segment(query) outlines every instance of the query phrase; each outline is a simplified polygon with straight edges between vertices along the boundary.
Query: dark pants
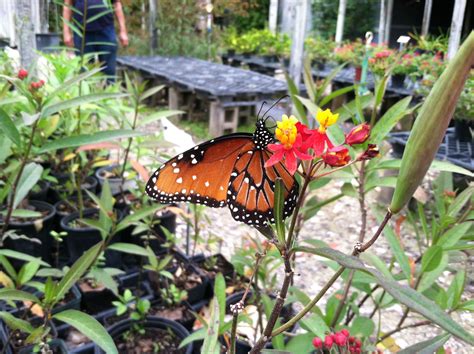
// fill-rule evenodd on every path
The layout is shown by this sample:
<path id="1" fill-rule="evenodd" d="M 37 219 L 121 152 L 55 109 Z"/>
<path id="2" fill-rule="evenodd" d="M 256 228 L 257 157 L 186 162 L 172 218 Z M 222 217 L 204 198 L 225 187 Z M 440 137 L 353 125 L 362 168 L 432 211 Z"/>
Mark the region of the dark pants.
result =
<path id="1" fill-rule="evenodd" d="M 99 61 L 104 64 L 103 73 L 108 76 L 108 81 L 115 82 L 116 69 L 117 41 L 114 26 L 108 26 L 99 31 L 90 31 L 85 33 L 85 41 L 84 54 L 94 53 L 98 53 Z M 74 36 L 74 45 L 76 49 L 81 50 L 82 40 L 76 33 Z"/>

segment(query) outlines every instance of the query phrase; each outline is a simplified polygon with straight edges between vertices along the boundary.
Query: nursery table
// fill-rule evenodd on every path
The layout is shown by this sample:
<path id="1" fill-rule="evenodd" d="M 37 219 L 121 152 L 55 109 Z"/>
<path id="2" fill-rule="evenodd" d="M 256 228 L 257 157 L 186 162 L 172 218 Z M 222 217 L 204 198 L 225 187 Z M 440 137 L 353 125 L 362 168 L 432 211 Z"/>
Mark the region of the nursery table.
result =
<path id="1" fill-rule="evenodd" d="M 270 99 L 287 94 L 287 83 L 282 81 L 251 71 L 198 59 L 186 57 L 140 56 L 123 56 L 116 59 L 120 65 L 140 71 L 147 76 L 169 86 L 168 101 L 169 109 L 188 109 L 192 116 L 192 107 L 197 99 L 202 101 L 209 106 L 209 131 L 212 136 L 222 135 L 226 131 L 236 132 L 241 108 L 251 108 L 264 99 Z M 187 94 L 188 102 L 184 102 Z"/>

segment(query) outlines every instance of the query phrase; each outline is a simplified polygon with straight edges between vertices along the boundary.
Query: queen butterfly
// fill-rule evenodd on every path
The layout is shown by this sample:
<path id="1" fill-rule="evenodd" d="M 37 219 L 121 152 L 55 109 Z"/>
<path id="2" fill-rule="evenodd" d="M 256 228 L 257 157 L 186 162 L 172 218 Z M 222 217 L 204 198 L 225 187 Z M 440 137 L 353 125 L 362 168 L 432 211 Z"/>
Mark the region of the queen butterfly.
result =
<path id="1" fill-rule="evenodd" d="M 282 179 L 285 199 L 284 203 L 283 218 L 291 215 L 296 203 L 299 187 L 297 182 L 282 163 L 278 163 L 268 168 L 264 167 L 265 163 L 271 156 L 271 152 L 267 149 L 267 145 L 276 141 L 273 136 L 265 125 L 266 119 L 262 118 L 257 119 L 255 133 L 234 133 L 210 140 L 174 157 L 162 165 L 150 178 L 146 186 L 146 191 L 149 196 L 161 203 L 186 202 L 195 203 L 218 208 L 228 206 L 234 219 L 256 227 L 264 226 L 275 221 L 273 214 L 275 181 L 278 176 Z"/>

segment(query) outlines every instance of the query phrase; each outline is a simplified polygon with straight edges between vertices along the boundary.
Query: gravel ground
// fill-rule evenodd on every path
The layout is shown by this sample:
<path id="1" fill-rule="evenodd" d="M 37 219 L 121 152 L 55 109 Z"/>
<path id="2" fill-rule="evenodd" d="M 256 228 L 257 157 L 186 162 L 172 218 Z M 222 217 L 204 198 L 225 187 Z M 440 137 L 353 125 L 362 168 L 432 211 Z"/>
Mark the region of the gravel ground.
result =
<path id="1" fill-rule="evenodd" d="M 349 197 L 344 197 L 319 211 L 317 215 L 306 222 L 300 235 L 301 239 L 316 239 L 325 241 L 332 247 L 342 252 L 350 253 L 358 237 L 358 231 L 360 226 L 359 205 L 357 200 Z M 207 214 L 211 221 L 211 225 L 206 227 L 215 235 L 221 238 L 222 242 L 219 248 L 202 246 L 197 250 L 208 254 L 219 251 L 230 259 L 236 247 L 241 247 L 245 243 L 243 235 L 257 235 L 255 230 L 241 223 L 236 223 L 232 218 L 228 210 L 224 209 L 207 209 Z M 312 255 L 303 254 L 297 258 L 295 285 L 311 296 L 317 293 L 320 289 L 333 274 L 333 270 L 322 262 L 323 258 Z M 394 335 L 397 345 L 402 348 L 427 339 L 439 334 L 441 330 L 434 326 L 425 326 L 417 328 L 405 330 Z M 387 331 L 395 328 L 403 312 L 403 307 L 398 305 L 383 311 L 382 329 Z M 452 314 L 454 320 L 466 328 L 469 332 L 474 333 L 474 319 L 471 313 L 466 312 Z M 391 256 L 387 251 L 390 247 L 382 236 L 370 250 L 388 263 Z M 457 339 L 450 339 L 444 347 L 450 349 L 452 353 L 474 353 L 474 348 L 467 345 Z M 413 256 L 417 255 L 415 238 L 402 226 L 403 243 L 408 256 Z M 317 194 L 323 198 L 329 196 L 337 194 L 341 185 L 337 181 L 319 190 Z M 376 231 L 378 224 L 373 215 L 369 211 L 367 234 L 368 238 Z M 181 240 L 185 240 L 186 226 L 181 221 L 178 226 L 178 234 Z M 419 315 L 410 315 L 405 323 L 409 324 L 423 320 Z M 441 282 L 449 285 L 452 274 L 446 270 L 442 277 Z M 371 304 L 362 309 L 362 314 L 369 315 L 373 308 Z M 472 286 L 464 295 L 465 300 L 472 299 L 473 292 Z M 342 288 L 342 283 L 338 281 L 329 294 Z M 368 195 L 369 201 L 375 202 L 377 192 Z M 324 309 L 326 296 L 319 304 Z M 376 315 L 375 322 L 379 321 Z"/>

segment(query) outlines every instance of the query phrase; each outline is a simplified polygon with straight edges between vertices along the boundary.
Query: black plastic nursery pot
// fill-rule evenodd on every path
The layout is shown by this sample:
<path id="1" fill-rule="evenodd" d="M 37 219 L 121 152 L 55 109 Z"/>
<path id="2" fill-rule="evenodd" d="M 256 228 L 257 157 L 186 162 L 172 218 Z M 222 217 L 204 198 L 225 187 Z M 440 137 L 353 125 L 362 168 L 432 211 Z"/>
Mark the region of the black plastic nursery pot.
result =
<path id="1" fill-rule="evenodd" d="M 230 313 L 230 306 L 236 303 L 241 300 L 244 294 L 244 290 L 231 295 L 226 298 L 226 313 Z M 247 354 L 251 350 L 251 346 L 248 342 L 241 339 L 237 338 L 236 343 L 236 354 Z M 291 304 L 283 307 L 280 315 L 280 319 L 284 322 L 292 317 L 295 313 Z M 253 297 L 254 293 L 253 291 L 249 291 L 246 300 L 246 305 L 250 303 Z M 273 346 L 271 342 L 268 342 L 265 346 L 266 349 L 273 349 Z M 288 331 L 292 332 L 297 328 L 294 326 Z M 273 296 L 270 296 L 273 300 L 277 297 Z M 222 337 L 220 341 L 223 341 Z M 287 339 L 285 337 L 285 342 Z"/>
<path id="2" fill-rule="evenodd" d="M 33 345 L 24 345 L 24 342 L 28 336 L 28 334 L 16 331 L 12 334 L 9 328 L 5 324 L 4 330 L 5 338 L 11 340 L 7 344 L 5 353 L 10 354 L 29 354 L 37 352 Z M 54 354 L 66 354 L 67 350 L 65 345 L 62 341 L 57 339 L 57 330 L 55 324 L 49 321 L 50 330 L 49 335 L 49 339 L 48 343 Z M 37 317 L 28 321 L 35 327 L 42 325 L 43 320 Z"/>
<path id="3" fill-rule="evenodd" d="M 406 75 L 404 74 L 395 74 L 391 76 L 391 86 L 393 87 L 397 87 L 399 88 L 404 86 L 404 83 Z"/>
<path id="4" fill-rule="evenodd" d="M 40 180 L 29 194 L 28 197 L 29 200 L 34 200 L 47 202 L 48 200 L 48 194 L 51 183 L 47 181 Z"/>
<path id="5" fill-rule="evenodd" d="M 472 121 L 464 120 L 460 119 L 456 119 L 454 122 L 454 127 L 455 137 L 461 142 L 466 142 L 468 143 L 473 141 L 473 136 L 471 132 L 471 128 L 474 129 L 474 125 L 473 125 Z"/>
<path id="6" fill-rule="evenodd" d="M 217 254 L 207 257 L 205 257 L 202 253 L 191 258 L 192 264 L 199 268 L 206 276 L 209 280 L 208 285 L 205 296 L 206 299 L 209 299 L 213 297 L 213 291 L 214 287 L 215 277 L 219 272 L 223 274 L 224 278 L 228 281 L 233 279 L 235 275 L 235 270 L 232 264 L 221 254 Z"/>
<path id="7" fill-rule="evenodd" d="M 61 173 L 53 175 L 55 176 L 59 183 L 50 185 L 49 197 L 51 201 L 55 203 L 60 201 L 67 197 L 77 197 L 77 190 L 75 189 L 72 194 L 68 196 L 68 191 L 65 189 L 64 184 L 71 179 L 71 175 L 68 173 Z M 81 185 L 81 189 L 86 197 L 86 190 L 94 194 L 98 193 L 98 183 L 97 179 L 93 176 L 86 177 Z"/>
<path id="8" fill-rule="evenodd" d="M 104 185 L 106 179 L 108 181 L 111 191 L 112 195 L 117 195 L 123 192 L 125 192 L 136 187 L 136 182 L 133 180 L 129 180 L 116 177 L 110 177 L 108 176 L 113 170 L 121 172 L 122 167 L 118 165 L 112 165 L 110 166 L 105 166 L 100 168 L 95 171 L 95 176 L 99 182 L 100 186 Z"/>
<path id="9" fill-rule="evenodd" d="M 60 224 L 62 230 L 67 232 L 68 236 L 65 239 L 70 258 L 69 260 L 72 265 L 83 253 L 102 240 L 102 238 L 99 230 L 86 226 L 80 228 L 74 226 L 74 222 L 79 221 L 79 212 L 76 212 L 62 218 Z M 121 253 L 117 251 L 105 250 L 106 265 L 115 268 L 119 268 L 121 264 Z M 99 209 L 86 209 L 83 213 L 83 218 L 90 218 L 99 213 Z M 113 237 L 113 242 L 120 242 L 120 235 L 118 234 Z M 121 217 L 121 213 L 116 210 L 118 221 Z"/>
<path id="10" fill-rule="evenodd" d="M 35 257 L 40 257 L 50 264 L 52 251 L 53 239 L 50 235 L 50 231 L 53 230 L 55 213 L 56 213 L 54 206 L 46 202 L 30 200 L 29 203 L 35 210 L 43 214 L 42 218 L 21 220 L 13 218 L 10 222 L 8 229 L 11 230 L 17 230 L 18 234 L 23 235 L 32 240 L 32 241 L 23 238 L 12 240 L 11 238 L 7 238 L 4 244 L 5 248 L 28 254 Z M 16 260 L 13 265 L 19 265 Z"/>
<path id="11" fill-rule="evenodd" d="M 102 285 L 92 286 L 86 281 L 82 281 L 84 282 L 79 282 L 78 286 L 81 292 L 81 309 L 87 313 L 94 316 L 101 316 L 105 311 L 110 310 L 113 306 L 112 302 L 118 300 L 117 296 L 109 289 Z"/>
<path id="12" fill-rule="evenodd" d="M 60 46 L 61 36 L 60 34 L 56 33 L 37 33 L 36 36 L 36 46 L 37 50 L 45 52 L 50 52 L 59 51 L 58 47 Z"/>
<path id="13" fill-rule="evenodd" d="M 158 342 L 160 337 L 156 336 L 160 333 L 171 333 L 178 338 L 178 345 L 185 338 L 189 336 L 189 332 L 181 325 L 177 322 L 157 317 L 147 317 L 143 324 L 146 333 L 150 333 Z M 120 346 L 119 340 L 122 335 L 131 329 L 132 326 L 135 321 L 128 319 L 118 323 L 107 330 L 118 346 L 119 353 L 124 354 L 132 353 Z M 193 350 L 193 344 L 191 343 L 179 350 L 175 348 L 170 348 L 159 351 L 162 353 L 191 354 Z M 95 345 L 95 354 L 101 354 L 105 352 L 99 347 Z"/>
<path id="14" fill-rule="evenodd" d="M 64 324 L 57 327 L 58 337 L 63 340 L 67 349 L 67 353 L 72 354 L 94 354 L 95 348 L 95 344 L 86 337 L 84 336 L 78 331 L 72 327 L 66 324 Z"/>

